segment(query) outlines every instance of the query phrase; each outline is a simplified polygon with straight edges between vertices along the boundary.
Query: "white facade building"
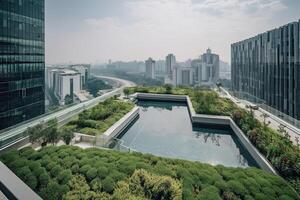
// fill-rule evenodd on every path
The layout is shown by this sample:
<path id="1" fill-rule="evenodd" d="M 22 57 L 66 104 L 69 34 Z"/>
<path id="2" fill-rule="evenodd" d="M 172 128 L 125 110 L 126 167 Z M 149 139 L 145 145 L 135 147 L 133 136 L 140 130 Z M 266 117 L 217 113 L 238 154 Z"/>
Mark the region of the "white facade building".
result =
<path id="1" fill-rule="evenodd" d="M 79 64 L 77 65 L 71 65 L 70 68 L 80 73 L 81 75 L 81 85 L 85 85 L 87 81 L 90 77 L 90 65 L 88 64 Z"/>
<path id="2" fill-rule="evenodd" d="M 81 74 L 78 72 L 74 70 L 67 69 L 61 68 L 56 68 L 50 69 L 52 68 L 46 68 L 47 73 L 46 78 L 46 83 L 47 87 L 56 97 L 59 101 L 60 106 L 65 104 L 65 98 L 68 94 L 72 98 L 81 92 L 82 85 L 81 78 Z"/>
<path id="3" fill-rule="evenodd" d="M 146 77 L 148 77 L 154 79 L 155 79 L 155 61 L 151 58 L 149 58 L 149 59 L 145 61 L 146 69 Z"/>
<path id="4" fill-rule="evenodd" d="M 173 79 L 172 80 L 172 84 L 175 86 L 182 85 L 186 86 L 190 86 L 194 84 L 194 69 L 190 67 L 183 66 L 178 64 L 176 64 L 173 69 L 172 72 L 173 72 L 172 75 Z"/>
<path id="5" fill-rule="evenodd" d="M 60 71 L 58 78 L 58 85 L 56 93 L 58 96 L 61 104 L 63 105 L 65 102 L 65 97 L 68 95 L 70 95 L 72 99 L 76 93 L 80 93 L 81 89 L 81 74 L 78 72 L 71 70 L 65 70 L 61 72 Z"/>

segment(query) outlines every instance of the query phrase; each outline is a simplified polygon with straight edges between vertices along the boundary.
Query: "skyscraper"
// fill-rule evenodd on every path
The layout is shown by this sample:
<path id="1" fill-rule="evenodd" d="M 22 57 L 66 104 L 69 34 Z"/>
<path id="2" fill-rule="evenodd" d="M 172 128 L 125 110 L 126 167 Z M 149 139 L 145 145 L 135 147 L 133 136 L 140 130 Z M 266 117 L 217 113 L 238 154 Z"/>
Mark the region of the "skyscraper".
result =
<path id="1" fill-rule="evenodd" d="M 146 77 L 148 77 L 154 79 L 155 77 L 155 61 L 151 58 L 149 58 L 149 59 L 145 61 L 146 69 Z"/>
<path id="2" fill-rule="evenodd" d="M 174 55 L 173 54 L 169 54 L 166 56 L 166 60 L 165 62 L 166 66 L 166 70 L 165 83 L 168 84 L 172 83 L 172 76 L 173 72 L 172 72 L 174 67 L 176 63 L 176 59 Z"/>
<path id="3" fill-rule="evenodd" d="M 2 129 L 44 113 L 45 103 L 44 84 L 44 69 L 45 65 L 44 48 L 44 0 L 0 0 L 0 86 L 0 129 Z"/>
<path id="4" fill-rule="evenodd" d="M 293 22 L 243 41 L 238 42 L 231 45 L 231 59 L 232 69 L 231 73 L 232 79 L 232 88 L 237 93 L 249 96 L 256 100 L 259 100 L 274 108 L 291 116 L 300 120 L 300 52 L 300 32 L 299 30 L 300 22 Z"/>
<path id="5" fill-rule="evenodd" d="M 219 77 L 219 55 L 215 54 L 212 53 L 211 49 L 207 49 L 206 53 L 205 53 L 201 56 L 202 64 L 202 81 L 204 82 L 215 83 L 218 81 Z"/>

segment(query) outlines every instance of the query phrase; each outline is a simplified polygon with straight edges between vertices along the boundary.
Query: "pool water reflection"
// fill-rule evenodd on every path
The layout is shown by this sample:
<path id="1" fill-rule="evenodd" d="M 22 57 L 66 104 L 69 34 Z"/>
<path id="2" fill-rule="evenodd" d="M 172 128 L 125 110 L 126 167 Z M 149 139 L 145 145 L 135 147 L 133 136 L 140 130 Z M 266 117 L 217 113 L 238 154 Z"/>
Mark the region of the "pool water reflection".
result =
<path id="1" fill-rule="evenodd" d="M 215 165 L 220 164 L 227 166 L 240 167 L 257 166 L 254 160 L 249 154 L 239 143 L 231 129 L 223 127 L 224 128 L 209 128 L 202 125 L 193 126 L 190 120 L 187 106 L 183 103 L 148 101 L 139 101 L 138 105 L 140 108 L 140 116 L 133 124 L 118 137 L 119 139 L 123 140 L 123 145 L 133 150 L 145 153 L 150 153 L 158 156 L 176 158 L 203 162 Z"/>

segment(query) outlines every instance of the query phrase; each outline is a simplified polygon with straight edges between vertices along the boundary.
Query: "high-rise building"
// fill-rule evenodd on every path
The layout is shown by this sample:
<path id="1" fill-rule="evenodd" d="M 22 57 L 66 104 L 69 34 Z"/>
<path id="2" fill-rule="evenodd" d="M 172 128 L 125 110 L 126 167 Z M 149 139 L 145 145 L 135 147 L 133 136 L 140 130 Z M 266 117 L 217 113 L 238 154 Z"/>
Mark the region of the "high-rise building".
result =
<path id="1" fill-rule="evenodd" d="M 261 101 L 270 106 L 295 118 L 300 119 L 300 52 L 299 54 L 300 48 L 299 44 L 300 40 L 300 34 L 299 29 L 300 25 L 300 21 L 287 24 L 278 28 L 268 31 L 246 40 L 235 43 L 231 45 L 231 61 L 232 69 L 231 73 L 232 85 L 233 90 L 237 93 L 246 95 Z"/>
<path id="2" fill-rule="evenodd" d="M 176 57 L 172 54 L 168 54 L 166 57 L 165 66 L 166 64 L 165 68 L 166 66 L 165 73 L 166 73 L 165 76 L 165 83 L 169 84 L 170 83 L 172 82 L 172 76 L 173 72 L 172 72 L 174 67 L 176 63 Z"/>
<path id="3" fill-rule="evenodd" d="M 74 64 L 76 65 L 71 65 L 70 68 L 80 73 L 81 75 L 81 85 L 84 86 L 85 86 L 87 82 L 90 77 L 90 64 Z"/>
<path id="4" fill-rule="evenodd" d="M 45 109 L 44 74 L 45 63 L 44 50 L 44 0 L 0 0 L 0 86 L 0 129 L 2 129 L 37 116 L 43 114 Z"/>
<path id="5" fill-rule="evenodd" d="M 172 74 L 173 79 L 172 80 L 172 84 L 175 86 L 182 85 L 186 86 L 190 86 L 194 84 L 194 79 L 193 75 L 194 73 L 193 68 L 184 66 L 177 64 L 176 64 L 173 69 L 172 71 L 173 75 Z"/>
<path id="6" fill-rule="evenodd" d="M 149 59 L 145 61 L 146 69 L 146 77 L 148 77 L 154 79 L 155 77 L 155 61 L 151 58 L 149 58 Z"/>
<path id="7" fill-rule="evenodd" d="M 202 60 L 200 59 L 193 59 L 191 62 L 191 66 L 194 70 L 194 80 L 195 84 L 199 84 L 198 85 L 201 83 L 202 79 Z"/>
<path id="8" fill-rule="evenodd" d="M 202 71 L 201 76 L 202 74 L 202 78 L 201 82 L 204 82 L 213 84 L 217 82 L 219 78 L 219 64 L 220 66 L 219 59 L 219 55 L 211 53 L 211 49 L 207 49 L 206 53 L 204 53 L 201 57 L 202 62 L 201 69 L 198 69 Z"/>

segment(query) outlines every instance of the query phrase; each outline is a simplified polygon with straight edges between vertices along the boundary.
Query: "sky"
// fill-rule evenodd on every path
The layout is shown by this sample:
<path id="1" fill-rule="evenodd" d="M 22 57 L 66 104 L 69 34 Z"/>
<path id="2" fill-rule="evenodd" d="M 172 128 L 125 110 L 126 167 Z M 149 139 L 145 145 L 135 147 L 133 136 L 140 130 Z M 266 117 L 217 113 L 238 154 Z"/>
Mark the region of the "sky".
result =
<path id="1" fill-rule="evenodd" d="M 163 59 L 169 53 L 175 54 L 177 60 L 182 61 L 199 57 L 209 47 L 215 53 L 219 54 L 222 61 L 230 62 L 230 45 L 235 42 L 249 38 L 263 32 L 300 19 L 300 0 L 148 0 L 45 0 L 46 4 L 45 8 L 46 64 L 69 63 L 105 63 L 110 59 L 114 61 L 120 60 L 124 61 L 139 60 L 146 60 L 149 56 L 156 60 Z"/>

